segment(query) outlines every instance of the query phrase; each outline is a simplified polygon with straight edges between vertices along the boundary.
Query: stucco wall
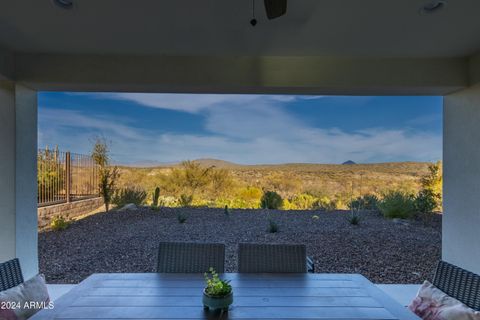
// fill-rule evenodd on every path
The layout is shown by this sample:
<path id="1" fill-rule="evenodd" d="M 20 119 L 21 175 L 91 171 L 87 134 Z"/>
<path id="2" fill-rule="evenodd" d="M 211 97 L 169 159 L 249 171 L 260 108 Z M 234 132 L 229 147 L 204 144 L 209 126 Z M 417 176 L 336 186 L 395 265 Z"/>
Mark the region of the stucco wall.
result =
<path id="1" fill-rule="evenodd" d="M 38 272 L 37 235 L 36 188 L 36 181 L 37 173 L 36 169 L 37 131 L 37 96 L 36 91 L 12 82 L 0 82 L 0 262 L 16 257 L 20 259 L 23 273 L 25 278 L 29 278 Z"/>
<path id="2" fill-rule="evenodd" d="M 24 277 L 27 279 L 38 273 L 38 244 L 36 207 L 37 203 L 37 96 L 36 91 L 16 83 L 15 88 L 15 190 L 16 200 L 15 204 L 16 218 L 16 256 L 21 260 Z"/>
<path id="3" fill-rule="evenodd" d="M 14 87 L 13 83 L 5 82 L 0 82 L 0 175 L 0 262 L 10 259 L 15 256 L 15 117 L 14 94 Z"/>
<path id="4" fill-rule="evenodd" d="M 97 209 L 103 205 L 103 198 L 99 197 L 98 198 L 88 199 L 76 201 L 69 203 L 67 203 L 38 208 L 38 225 L 41 229 L 49 225 L 51 221 L 54 217 L 62 216 L 66 218 L 74 218 L 88 213 L 93 211 Z"/>
<path id="5" fill-rule="evenodd" d="M 468 89 L 446 96 L 444 102 L 444 203 L 442 253 L 443 259 L 479 274 L 480 274 L 480 84 Z"/>

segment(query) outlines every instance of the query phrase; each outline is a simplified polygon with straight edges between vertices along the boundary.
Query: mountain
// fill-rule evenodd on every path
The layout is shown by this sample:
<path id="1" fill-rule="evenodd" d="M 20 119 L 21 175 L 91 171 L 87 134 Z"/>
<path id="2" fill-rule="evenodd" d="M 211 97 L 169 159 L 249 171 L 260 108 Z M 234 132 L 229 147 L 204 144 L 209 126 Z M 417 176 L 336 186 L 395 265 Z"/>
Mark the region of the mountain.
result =
<path id="1" fill-rule="evenodd" d="M 349 160 L 342 163 L 344 165 L 353 165 L 357 163 L 353 162 L 355 161 Z"/>

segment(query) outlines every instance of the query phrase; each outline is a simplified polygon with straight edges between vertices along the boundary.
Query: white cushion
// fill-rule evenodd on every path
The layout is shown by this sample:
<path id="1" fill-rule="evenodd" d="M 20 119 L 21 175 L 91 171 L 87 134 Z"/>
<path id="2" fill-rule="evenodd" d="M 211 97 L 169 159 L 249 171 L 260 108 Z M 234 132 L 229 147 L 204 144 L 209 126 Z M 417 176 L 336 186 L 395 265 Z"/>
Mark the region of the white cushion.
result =
<path id="1" fill-rule="evenodd" d="M 40 310 L 44 308 L 51 308 L 54 306 L 50 304 L 49 296 L 44 277 L 44 276 L 40 274 L 32 278 L 17 286 L 4 291 L 0 292 L 0 320 L 21 320 L 26 319 L 33 315 Z"/>
<path id="2" fill-rule="evenodd" d="M 473 310 L 461 302 L 449 296 L 426 280 L 419 290 L 416 297 L 409 306 L 409 309 L 420 317 L 425 320 L 480 320 L 480 312 Z"/>

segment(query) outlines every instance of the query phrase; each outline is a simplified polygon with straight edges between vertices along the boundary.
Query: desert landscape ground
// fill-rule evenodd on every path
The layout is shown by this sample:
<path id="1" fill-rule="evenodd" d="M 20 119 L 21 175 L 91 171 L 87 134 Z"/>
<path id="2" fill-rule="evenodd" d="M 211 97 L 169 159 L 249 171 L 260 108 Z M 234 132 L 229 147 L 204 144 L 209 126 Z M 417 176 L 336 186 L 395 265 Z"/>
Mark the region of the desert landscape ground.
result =
<path id="1" fill-rule="evenodd" d="M 227 217 L 222 209 L 208 208 L 163 208 L 155 211 L 150 208 L 140 208 L 135 210 L 117 211 L 97 214 L 73 223 L 68 229 L 61 231 L 43 231 L 39 235 L 40 272 L 44 273 L 49 283 L 77 283 L 92 273 L 113 272 L 154 272 L 158 245 L 159 241 L 218 242 L 226 244 L 226 272 L 235 272 L 237 267 L 236 249 L 239 242 L 272 243 L 304 243 L 307 247 L 307 253 L 315 261 L 315 272 L 344 273 L 361 273 L 376 283 L 420 283 L 425 279 L 430 279 L 435 266 L 441 255 L 441 215 L 436 215 L 432 224 L 428 226 L 417 220 L 401 223 L 385 219 L 378 212 L 362 212 L 360 225 L 351 225 L 346 218 L 348 211 L 325 212 L 321 211 L 245 210 L 232 210 Z M 278 231 L 274 233 L 268 231 L 270 219 L 278 225 Z M 178 213 L 185 215 L 185 223 L 178 223 Z"/>
<path id="2" fill-rule="evenodd" d="M 297 243 L 306 245 L 308 253 L 315 261 L 315 272 L 360 273 L 377 283 L 420 283 L 425 279 L 430 279 L 436 263 L 441 257 L 441 219 L 436 191 L 441 185 L 441 168 L 439 164 L 406 162 L 397 163 L 325 165 L 321 164 L 239 165 L 223 161 L 206 159 L 189 162 L 145 168 L 120 167 L 116 193 L 113 199 L 113 210 L 93 214 L 77 221 L 57 220 L 57 227 L 40 231 L 39 236 L 40 269 L 51 283 L 77 283 L 92 273 L 117 272 L 153 272 L 159 241 L 204 242 L 224 242 L 227 248 L 226 272 L 237 271 L 236 249 L 239 242 L 270 243 Z M 368 210 L 360 199 L 368 195 L 373 196 L 374 202 Z M 153 191 L 158 188 L 157 203 Z"/>

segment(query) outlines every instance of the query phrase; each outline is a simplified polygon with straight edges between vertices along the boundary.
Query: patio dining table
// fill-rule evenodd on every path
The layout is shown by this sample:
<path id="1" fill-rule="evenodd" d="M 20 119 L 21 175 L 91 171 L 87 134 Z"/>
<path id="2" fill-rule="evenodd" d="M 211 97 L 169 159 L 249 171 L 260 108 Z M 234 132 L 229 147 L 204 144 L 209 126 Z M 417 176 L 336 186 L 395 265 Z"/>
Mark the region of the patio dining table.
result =
<path id="1" fill-rule="evenodd" d="M 42 310 L 30 319 L 36 320 L 45 319 L 418 319 L 413 313 L 392 299 L 363 276 L 356 274 L 249 274 L 227 273 L 220 277 L 230 280 L 233 288 L 234 302 L 227 314 L 204 309 L 202 303 L 202 295 L 204 284 L 203 275 L 199 274 L 120 273 L 114 274 L 93 274 L 55 302 L 53 309 Z"/>

